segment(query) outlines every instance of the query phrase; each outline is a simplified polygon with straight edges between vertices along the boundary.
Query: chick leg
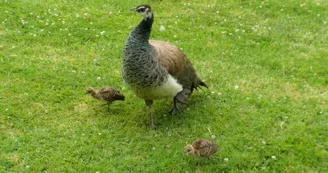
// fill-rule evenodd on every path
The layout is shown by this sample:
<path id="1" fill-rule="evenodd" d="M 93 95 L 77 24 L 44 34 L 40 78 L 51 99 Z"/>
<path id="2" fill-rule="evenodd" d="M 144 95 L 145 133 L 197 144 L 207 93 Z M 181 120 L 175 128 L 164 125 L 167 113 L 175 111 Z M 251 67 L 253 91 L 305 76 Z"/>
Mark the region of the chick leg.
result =
<path id="1" fill-rule="evenodd" d="M 110 103 L 108 103 L 108 112 L 110 112 Z"/>
<path id="2" fill-rule="evenodd" d="M 153 121 L 152 112 L 152 108 L 153 100 L 145 100 L 145 102 L 149 109 L 149 111 L 150 125 L 152 130 L 156 130 L 156 128 Z"/>
<path id="3" fill-rule="evenodd" d="M 108 113 L 110 110 L 110 106 L 107 102 L 106 104 L 103 104 L 100 106 L 105 107 L 103 106 L 108 106 Z"/>

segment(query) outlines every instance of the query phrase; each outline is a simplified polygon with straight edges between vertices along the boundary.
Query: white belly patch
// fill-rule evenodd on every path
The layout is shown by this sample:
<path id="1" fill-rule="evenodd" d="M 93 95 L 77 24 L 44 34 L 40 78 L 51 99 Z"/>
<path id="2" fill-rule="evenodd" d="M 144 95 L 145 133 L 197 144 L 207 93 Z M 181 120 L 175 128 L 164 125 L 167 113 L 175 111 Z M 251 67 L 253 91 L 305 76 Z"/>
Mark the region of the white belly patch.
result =
<path id="1" fill-rule="evenodd" d="M 178 93 L 183 90 L 182 85 L 177 82 L 177 80 L 170 75 L 168 75 L 168 77 L 167 81 L 160 86 L 154 88 L 148 89 L 142 89 L 138 91 L 135 90 L 137 95 L 138 96 L 146 100 L 152 100 L 159 99 L 167 97 L 173 97 Z"/>

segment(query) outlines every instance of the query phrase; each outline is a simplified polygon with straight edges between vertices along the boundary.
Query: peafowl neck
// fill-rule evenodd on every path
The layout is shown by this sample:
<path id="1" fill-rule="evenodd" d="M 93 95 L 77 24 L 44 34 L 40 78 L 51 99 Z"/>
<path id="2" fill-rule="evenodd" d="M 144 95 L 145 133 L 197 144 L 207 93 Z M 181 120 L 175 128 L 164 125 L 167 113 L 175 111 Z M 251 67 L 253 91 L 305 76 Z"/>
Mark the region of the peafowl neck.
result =
<path id="1" fill-rule="evenodd" d="M 162 84 L 166 80 L 167 76 L 167 72 L 164 67 L 163 68 L 158 60 L 156 52 L 154 48 L 148 42 L 151 31 L 151 29 L 154 19 L 152 15 L 146 19 L 144 18 L 133 30 L 130 34 L 128 38 L 123 51 L 122 66 L 122 76 L 124 81 L 132 87 L 137 88 L 145 88 L 158 86 Z"/>
<path id="2" fill-rule="evenodd" d="M 149 45 L 148 41 L 150 36 L 152 26 L 154 19 L 153 14 L 150 18 L 144 19 L 138 24 L 130 34 L 129 39 L 128 37 L 127 43 L 133 45 L 133 46 L 137 45 L 142 46 Z"/>

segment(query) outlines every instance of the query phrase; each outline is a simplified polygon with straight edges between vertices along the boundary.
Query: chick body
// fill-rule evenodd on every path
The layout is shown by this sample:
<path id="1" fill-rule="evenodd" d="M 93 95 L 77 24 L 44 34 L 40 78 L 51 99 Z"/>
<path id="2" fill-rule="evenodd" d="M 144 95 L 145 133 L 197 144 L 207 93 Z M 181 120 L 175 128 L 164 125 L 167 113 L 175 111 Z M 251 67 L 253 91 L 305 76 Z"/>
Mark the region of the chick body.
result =
<path id="1" fill-rule="evenodd" d="M 108 102 L 108 112 L 110 109 L 110 104 L 115 101 L 117 100 L 121 100 L 123 101 L 125 100 L 125 96 L 124 95 L 120 93 L 120 91 L 114 88 L 110 87 L 105 87 L 98 90 L 92 89 L 94 88 L 89 88 L 86 90 L 86 94 L 91 94 L 92 97 L 99 100 L 103 100 Z"/>
<path id="2" fill-rule="evenodd" d="M 187 144 L 189 145 L 185 146 L 184 151 L 186 154 L 190 154 L 197 157 L 209 157 L 216 153 L 218 149 L 217 145 L 206 139 L 199 139 L 195 141 L 191 144 Z"/>

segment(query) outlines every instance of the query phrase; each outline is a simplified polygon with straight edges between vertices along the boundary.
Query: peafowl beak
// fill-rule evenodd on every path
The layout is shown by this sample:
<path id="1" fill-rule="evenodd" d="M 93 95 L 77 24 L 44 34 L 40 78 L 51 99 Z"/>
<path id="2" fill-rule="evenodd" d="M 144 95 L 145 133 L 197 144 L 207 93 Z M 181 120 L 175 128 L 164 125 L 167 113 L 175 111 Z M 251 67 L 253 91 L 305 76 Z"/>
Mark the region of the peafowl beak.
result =
<path id="1" fill-rule="evenodd" d="M 130 11 L 132 11 L 136 12 L 137 10 L 137 8 L 131 8 Z"/>

